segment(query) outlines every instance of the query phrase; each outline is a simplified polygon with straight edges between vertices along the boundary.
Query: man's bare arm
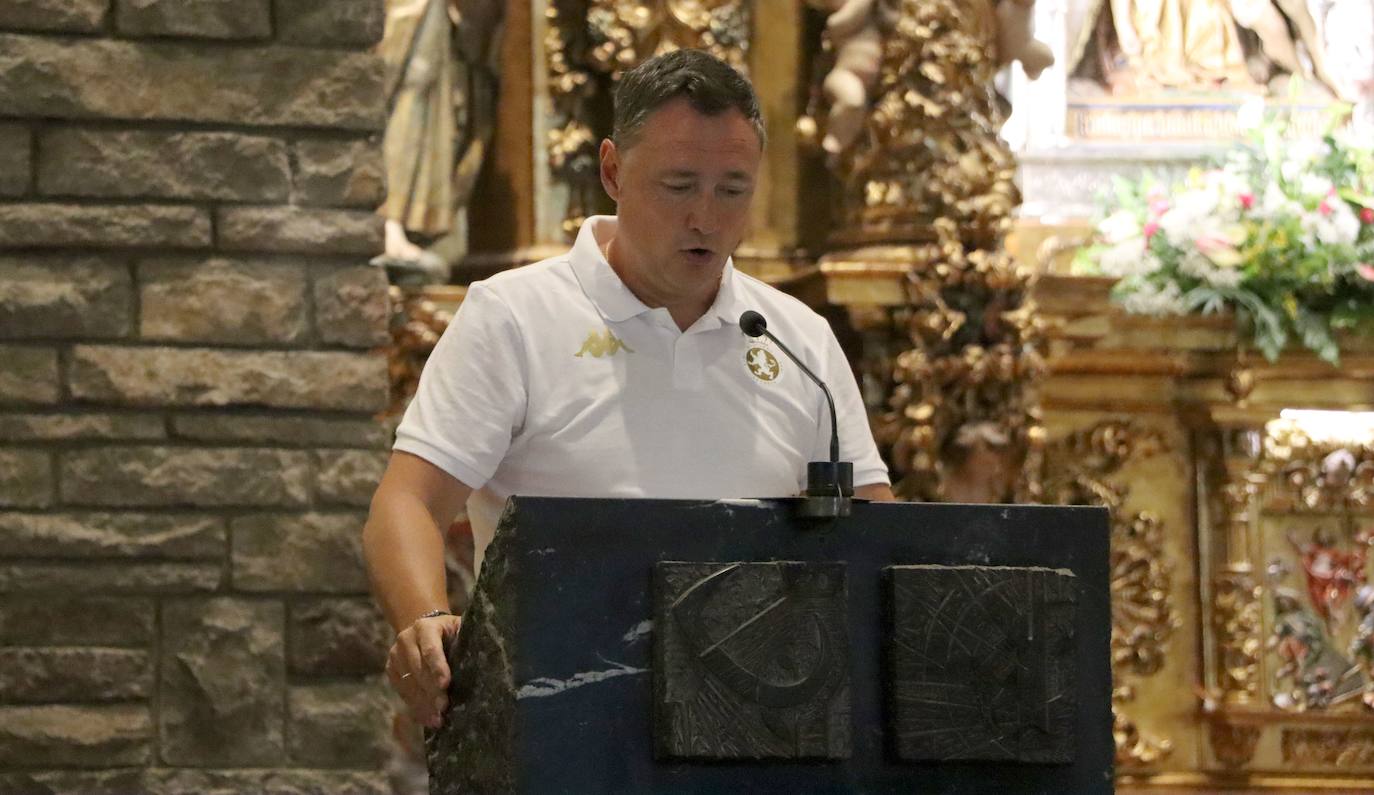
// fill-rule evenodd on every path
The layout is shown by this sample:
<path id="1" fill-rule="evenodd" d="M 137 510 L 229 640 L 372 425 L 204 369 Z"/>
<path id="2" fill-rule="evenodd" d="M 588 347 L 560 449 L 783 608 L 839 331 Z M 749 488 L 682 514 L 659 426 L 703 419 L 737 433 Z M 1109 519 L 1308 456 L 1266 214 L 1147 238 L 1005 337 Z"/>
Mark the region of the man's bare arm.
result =
<path id="1" fill-rule="evenodd" d="M 363 551 L 373 592 L 397 635 L 387 661 L 388 679 L 406 702 L 417 721 L 435 728 L 447 703 L 446 694 L 450 673 L 444 651 L 444 641 L 456 634 L 461 620 L 447 615 L 418 621 L 427 611 L 448 609 L 444 560 L 444 534 L 472 491 L 469 487 L 427 461 L 405 452 L 394 452 L 374 496 L 363 534 Z"/>
<path id="2" fill-rule="evenodd" d="M 855 487 L 854 497 L 874 501 L 895 501 L 896 498 L 888 484 L 877 483 Z"/>

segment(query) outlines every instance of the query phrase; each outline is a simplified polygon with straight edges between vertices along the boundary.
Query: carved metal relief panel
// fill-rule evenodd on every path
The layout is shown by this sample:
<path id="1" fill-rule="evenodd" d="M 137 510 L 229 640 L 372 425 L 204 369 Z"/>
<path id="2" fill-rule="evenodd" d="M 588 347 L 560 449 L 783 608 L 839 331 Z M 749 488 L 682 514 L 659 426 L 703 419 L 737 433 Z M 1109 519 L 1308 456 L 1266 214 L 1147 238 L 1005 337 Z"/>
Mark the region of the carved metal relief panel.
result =
<path id="1" fill-rule="evenodd" d="M 901 760 L 1012 760 L 1024 762 L 1071 762 L 1074 754 L 1074 719 L 1076 712 L 1074 641 L 1076 581 L 1071 572 L 1038 568 L 968 566 L 897 566 L 887 568 L 891 621 L 887 641 L 891 740 L 894 753 Z"/>
<path id="2" fill-rule="evenodd" d="M 848 758 L 851 748 L 848 631 L 846 613 L 846 568 L 843 563 L 781 562 L 755 563 L 660 562 L 655 568 L 655 750 L 660 757 L 728 760 L 737 759 Z"/>

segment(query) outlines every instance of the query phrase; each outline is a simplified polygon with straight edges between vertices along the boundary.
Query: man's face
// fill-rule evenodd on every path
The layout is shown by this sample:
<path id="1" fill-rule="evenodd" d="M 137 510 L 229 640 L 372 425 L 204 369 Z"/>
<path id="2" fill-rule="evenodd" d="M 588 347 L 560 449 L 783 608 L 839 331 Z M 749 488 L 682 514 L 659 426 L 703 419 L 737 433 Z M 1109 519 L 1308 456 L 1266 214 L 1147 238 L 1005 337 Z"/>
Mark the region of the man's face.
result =
<path id="1" fill-rule="evenodd" d="M 638 137 L 628 148 L 619 148 L 607 139 L 601 146 L 601 178 L 607 192 L 617 203 L 618 230 L 611 248 L 611 262 L 631 289 L 648 304 L 669 306 L 686 301 L 711 301 L 726 259 L 743 239 L 761 157 L 761 142 L 751 123 L 735 108 L 713 117 L 696 112 L 684 97 L 663 105 L 649 116 Z"/>

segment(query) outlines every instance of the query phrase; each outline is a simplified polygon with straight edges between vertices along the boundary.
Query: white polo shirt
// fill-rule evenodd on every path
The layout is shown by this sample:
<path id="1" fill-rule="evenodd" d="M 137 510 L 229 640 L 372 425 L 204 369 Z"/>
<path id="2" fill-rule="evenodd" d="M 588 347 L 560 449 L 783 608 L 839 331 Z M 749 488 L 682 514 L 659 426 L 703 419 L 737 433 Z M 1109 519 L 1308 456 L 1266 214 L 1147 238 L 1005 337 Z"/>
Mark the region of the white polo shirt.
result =
<path id="1" fill-rule="evenodd" d="M 602 255 L 602 245 L 614 235 L 615 217 L 588 218 L 569 253 L 473 283 L 452 323 L 434 349 L 398 430 L 394 448 L 426 459 L 475 490 L 468 503 L 479 566 L 507 497 L 512 495 L 650 498 L 764 498 L 794 496 L 804 488 L 808 461 L 829 459 L 830 421 L 823 394 L 773 343 L 744 335 L 737 323 L 747 308 L 762 312 L 770 330 L 829 385 L 837 405 L 842 460 L 853 461 L 855 486 L 888 482 L 887 470 L 876 449 L 854 376 L 828 323 L 800 301 L 725 265 L 720 290 L 711 308 L 691 328 L 681 332 L 665 308 L 650 309 L 629 291 Z"/>

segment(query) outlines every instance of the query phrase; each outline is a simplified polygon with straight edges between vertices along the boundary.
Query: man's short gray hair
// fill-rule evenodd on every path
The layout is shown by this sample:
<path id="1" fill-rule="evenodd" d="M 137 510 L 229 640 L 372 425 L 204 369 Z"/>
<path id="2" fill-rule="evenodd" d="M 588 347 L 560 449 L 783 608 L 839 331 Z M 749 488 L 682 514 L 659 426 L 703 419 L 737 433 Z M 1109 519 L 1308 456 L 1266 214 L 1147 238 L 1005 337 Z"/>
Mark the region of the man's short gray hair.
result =
<path id="1" fill-rule="evenodd" d="M 634 145 L 649 116 L 660 107 L 679 97 L 685 97 L 693 109 L 705 115 L 716 116 L 733 108 L 740 111 L 756 130 L 762 148 L 766 137 L 757 97 L 749 81 L 728 64 L 702 50 L 680 49 L 653 57 L 623 74 L 614 95 L 614 123 L 612 139 L 618 147 L 628 148 Z"/>

